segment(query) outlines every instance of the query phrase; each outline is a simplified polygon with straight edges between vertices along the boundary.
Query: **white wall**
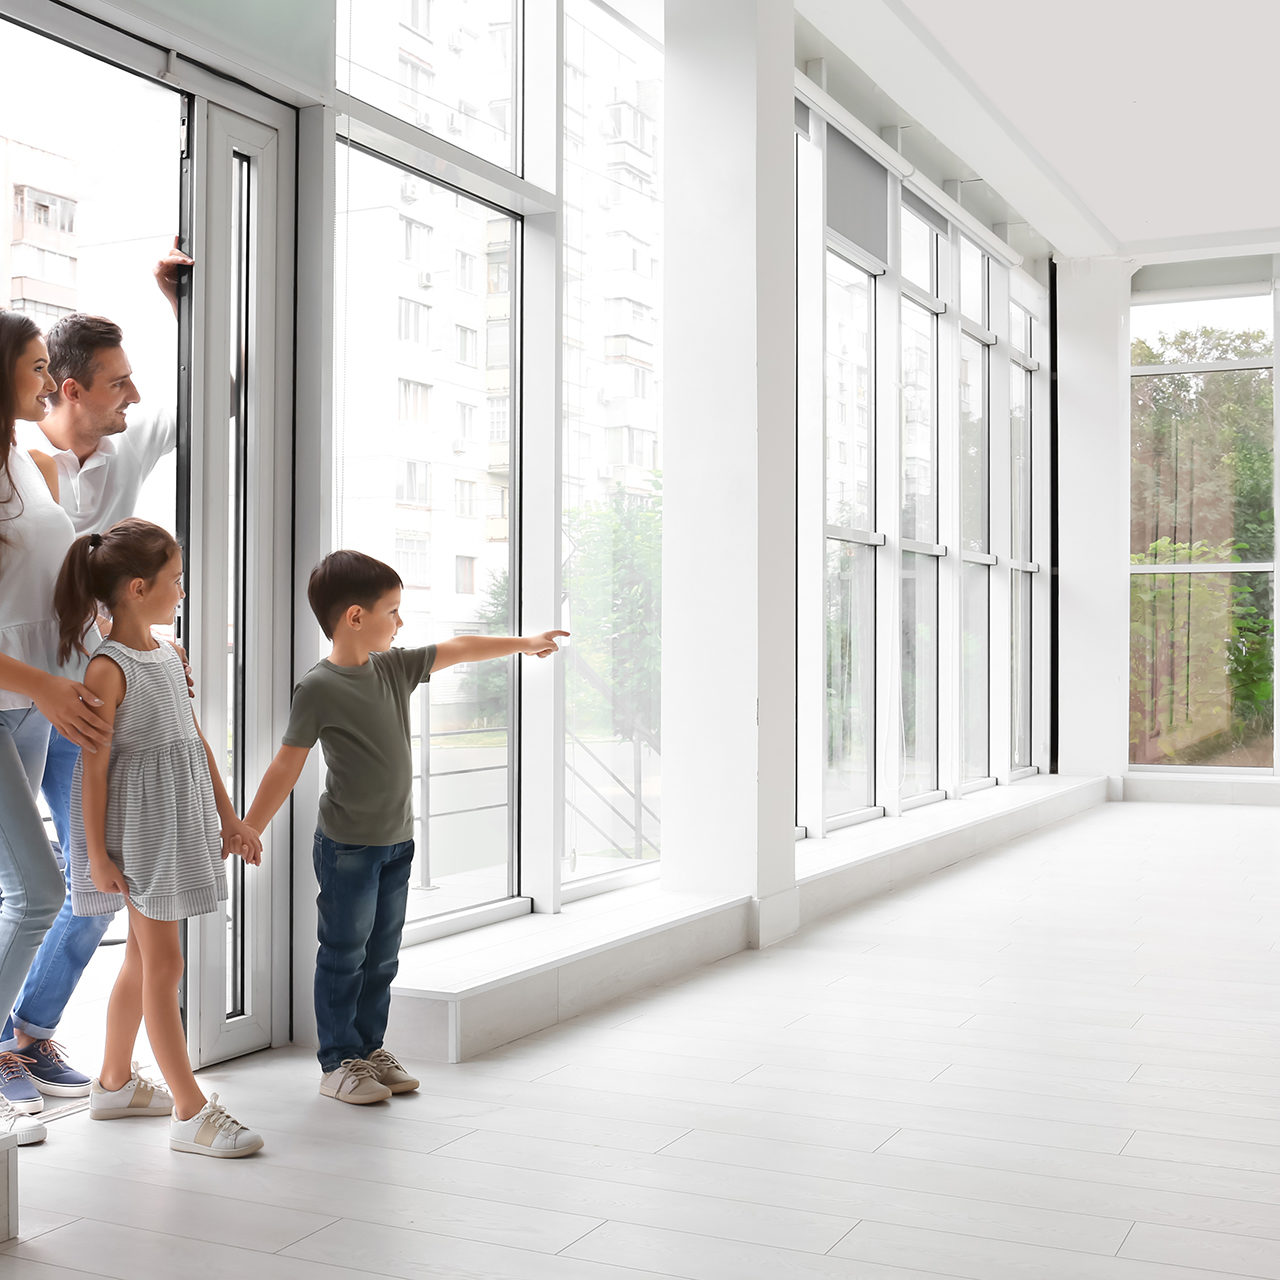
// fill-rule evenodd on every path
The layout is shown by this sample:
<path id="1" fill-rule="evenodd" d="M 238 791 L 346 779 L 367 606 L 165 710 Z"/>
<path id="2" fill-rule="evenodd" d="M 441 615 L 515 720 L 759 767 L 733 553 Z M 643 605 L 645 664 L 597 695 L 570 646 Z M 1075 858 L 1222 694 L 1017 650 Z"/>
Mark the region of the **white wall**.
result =
<path id="1" fill-rule="evenodd" d="M 666 331 L 664 515 L 663 880 L 666 887 L 780 898 L 779 919 L 763 932 L 776 937 L 794 930 L 795 556 L 795 257 L 792 183 L 778 180 L 794 168 L 792 18 L 789 0 L 669 0 L 666 13 Z"/>
<path id="2" fill-rule="evenodd" d="M 1117 776 L 1127 771 L 1129 683 L 1129 296 L 1133 263 L 1117 260 L 1067 260 L 1058 265 L 1059 668 L 1056 695 L 1059 718 L 1059 769 L 1063 774 Z"/>

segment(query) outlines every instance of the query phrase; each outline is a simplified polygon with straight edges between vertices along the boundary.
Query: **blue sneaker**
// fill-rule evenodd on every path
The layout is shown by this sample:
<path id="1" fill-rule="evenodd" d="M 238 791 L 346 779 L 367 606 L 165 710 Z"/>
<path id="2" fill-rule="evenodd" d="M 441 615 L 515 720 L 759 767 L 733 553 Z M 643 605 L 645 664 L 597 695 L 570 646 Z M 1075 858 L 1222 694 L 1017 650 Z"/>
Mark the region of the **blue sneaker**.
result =
<path id="1" fill-rule="evenodd" d="M 64 1047 L 47 1037 L 34 1042 L 21 1051 L 30 1064 L 27 1069 L 36 1088 L 41 1094 L 58 1097 L 80 1097 L 90 1095 L 91 1081 L 87 1075 L 75 1069 L 66 1061 Z"/>
<path id="2" fill-rule="evenodd" d="M 24 1114 L 40 1113 L 44 1105 L 43 1098 L 32 1079 L 28 1067 L 34 1060 L 11 1051 L 0 1053 L 0 1093 L 7 1101 L 13 1111 Z"/>

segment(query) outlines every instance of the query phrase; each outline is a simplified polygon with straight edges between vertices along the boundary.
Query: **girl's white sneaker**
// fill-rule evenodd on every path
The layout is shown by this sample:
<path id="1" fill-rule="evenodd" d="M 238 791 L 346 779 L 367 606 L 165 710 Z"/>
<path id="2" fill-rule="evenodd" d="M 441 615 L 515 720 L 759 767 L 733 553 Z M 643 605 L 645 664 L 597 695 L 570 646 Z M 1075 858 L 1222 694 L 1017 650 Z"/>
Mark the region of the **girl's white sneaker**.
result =
<path id="1" fill-rule="evenodd" d="M 141 1116 L 168 1116 L 172 1113 L 173 1099 L 164 1087 L 139 1075 L 136 1062 L 133 1062 L 129 1081 L 118 1090 L 105 1090 L 95 1078 L 91 1083 L 89 1110 L 91 1120 L 105 1120 Z"/>
<path id="2" fill-rule="evenodd" d="M 202 1109 L 195 1116 L 183 1121 L 174 1116 L 170 1122 L 170 1146 L 173 1150 L 221 1158 L 235 1158 L 249 1155 L 264 1146 L 262 1137 L 234 1119 L 218 1102 L 219 1095 L 214 1092 Z"/>

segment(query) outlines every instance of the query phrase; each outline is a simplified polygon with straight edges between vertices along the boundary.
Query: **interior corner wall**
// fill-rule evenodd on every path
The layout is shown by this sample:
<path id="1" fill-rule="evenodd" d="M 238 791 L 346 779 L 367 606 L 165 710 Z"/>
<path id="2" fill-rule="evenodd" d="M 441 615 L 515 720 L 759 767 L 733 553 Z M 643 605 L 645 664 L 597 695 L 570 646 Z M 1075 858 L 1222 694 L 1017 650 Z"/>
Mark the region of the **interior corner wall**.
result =
<path id="1" fill-rule="evenodd" d="M 1133 263 L 1115 260 L 1077 259 L 1059 262 L 1057 303 L 1059 664 L 1055 696 L 1059 728 L 1059 769 L 1062 774 L 1119 776 L 1127 772 L 1129 728 L 1129 299 Z"/>

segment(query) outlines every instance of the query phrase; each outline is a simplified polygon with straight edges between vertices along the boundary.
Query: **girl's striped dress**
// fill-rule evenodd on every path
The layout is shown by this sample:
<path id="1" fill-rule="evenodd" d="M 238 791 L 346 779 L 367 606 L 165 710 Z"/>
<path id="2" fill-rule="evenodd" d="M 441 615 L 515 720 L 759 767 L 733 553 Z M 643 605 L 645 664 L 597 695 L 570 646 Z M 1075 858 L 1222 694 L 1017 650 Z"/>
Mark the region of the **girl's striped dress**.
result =
<path id="1" fill-rule="evenodd" d="M 105 831 L 107 854 L 122 868 L 133 907 L 152 920 L 176 920 L 212 911 L 227 898 L 227 882 L 221 852 L 220 827 L 205 749 L 197 731 L 181 659 L 167 642 L 145 652 L 108 640 L 97 649 L 93 657 L 108 657 L 120 667 L 126 682 L 125 696 L 116 713 L 110 751 Z M 98 892 L 89 873 L 82 807 L 82 759 L 74 767 L 71 802 L 72 907 L 79 916 L 112 914 L 124 904 L 121 895 Z"/>

